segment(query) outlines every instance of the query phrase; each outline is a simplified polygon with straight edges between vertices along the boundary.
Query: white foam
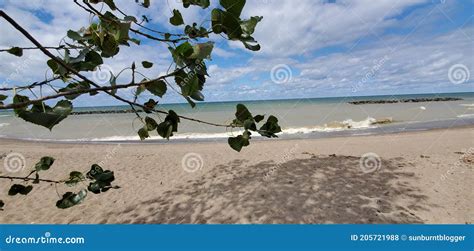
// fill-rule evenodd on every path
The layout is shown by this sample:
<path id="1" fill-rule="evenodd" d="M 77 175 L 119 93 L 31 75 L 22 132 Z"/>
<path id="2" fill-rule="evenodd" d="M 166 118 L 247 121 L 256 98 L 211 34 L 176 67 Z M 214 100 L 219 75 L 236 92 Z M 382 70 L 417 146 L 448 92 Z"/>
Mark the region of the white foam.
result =
<path id="1" fill-rule="evenodd" d="M 300 134 L 305 134 L 319 132 L 330 132 L 348 130 L 353 130 L 371 128 L 377 127 L 373 124 L 379 120 L 369 117 L 367 119 L 360 121 L 356 121 L 349 119 L 342 121 L 336 121 L 323 126 L 307 127 L 297 127 L 283 128 L 281 134 L 285 135 Z M 232 132 L 216 133 L 185 133 L 177 134 L 171 138 L 173 139 L 220 139 L 240 135 L 243 131 L 236 130 Z M 132 135 L 134 136 L 117 136 L 94 138 L 89 138 L 74 140 L 67 140 L 70 141 L 90 141 L 94 142 L 127 141 L 141 141 L 138 136 Z M 162 140 L 162 138 L 158 136 L 152 136 L 147 140 Z M 262 137 L 257 133 L 253 133 L 251 137 Z"/>
<path id="2" fill-rule="evenodd" d="M 0 123 L 0 127 L 2 127 L 10 125 L 9 123 Z"/>
<path id="3" fill-rule="evenodd" d="M 459 115 L 456 117 L 461 118 L 470 118 L 474 117 L 474 114 L 461 114 L 463 115 Z"/>
<path id="4" fill-rule="evenodd" d="M 347 119 L 342 121 L 336 121 L 326 124 L 323 126 L 309 127 L 291 128 L 287 128 L 283 129 L 283 134 L 302 134 L 318 132 L 331 132 L 347 130 L 352 130 L 363 129 L 374 128 L 376 127 L 375 123 L 388 120 L 391 121 L 391 118 L 380 120 L 375 119 L 370 117 L 366 119 L 361 121 L 355 121 L 351 119 Z"/>
<path id="5" fill-rule="evenodd" d="M 391 123 L 391 118 L 378 119 L 380 120 L 369 117 L 367 119 L 359 121 L 355 121 L 351 119 L 347 119 L 342 121 L 335 121 L 322 126 L 304 127 L 295 127 L 283 128 L 281 135 L 304 134 L 323 132 L 332 132 L 348 130 L 357 130 L 377 127 L 376 123 Z M 112 136 L 91 138 L 71 139 L 41 139 L 38 141 L 74 142 L 137 142 L 141 141 L 138 135 L 126 135 L 124 136 Z M 179 133 L 173 136 L 172 139 L 221 139 L 236 136 L 242 134 L 243 130 L 236 130 L 231 132 L 209 133 Z M 147 140 L 164 140 L 158 135 L 149 137 Z M 262 137 L 257 133 L 253 133 L 251 137 Z M 25 139 L 28 140 L 39 140 L 37 139 Z"/>
<path id="6" fill-rule="evenodd" d="M 236 136 L 242 133 L 242 131 L 236 131 L 232 133 L 184 133 L 175 135 L 170 138 L 172 139 L 208 139 L 225 138 L 229 137 Z M 114 136 L 94 138 L 86 138 L 70 140 L 71 139 L 59 140 L 54 141 L 73 142 L 102 142 L 125 141 L 141 141 L 138 135 L 134 136 Z M 151 136 L 150 134 L 150 138 L 147 138 L 147 140 L 164 140 L 159 136 Z M 258 136 L 254 134 L 253 136 Z"/>
<path id="7" fill-rule="evenodd" d="M 469 107 L 474 107 L 474 104 L 460 104 L 460 106 Z"/>

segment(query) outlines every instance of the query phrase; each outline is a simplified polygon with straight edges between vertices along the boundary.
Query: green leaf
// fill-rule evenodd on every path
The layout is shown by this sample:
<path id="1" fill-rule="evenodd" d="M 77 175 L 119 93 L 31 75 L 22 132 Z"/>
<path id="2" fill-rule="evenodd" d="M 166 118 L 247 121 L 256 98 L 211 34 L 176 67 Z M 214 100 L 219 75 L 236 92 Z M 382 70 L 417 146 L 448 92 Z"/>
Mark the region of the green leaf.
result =
<path id="1" fill-rule="evenodd" d="M 188 42 L 185 42 L 181 44 L 175 49 L 176 53 L 185 58 L 188 58 L 193 54 L 194 50 L 192 45 Z"/>
<path id="2" fill-rule="evenodd" d="M 101 181 L 110 181 L 110 182 L 114 180 L 114 176 L 112 171 L 106 170 L 104 171 L 99 165 L 95 164 L 94 163 L 91 167 L 90 171 L 86 174 L 86 177 L 90 179 L 93 179 Z"/>
<path id="3" fill-rule="evenodd" d="M 160 136 L 169 140 L 169 139 L 173 134 L 173 127 L 171 122 L 167 121 L 160 123 L 157 128 L 157 131 Z"/>
<path id="4" fill-rule="evenodd" d="M 150 0 L 143 0 L 143 3 L 141 4 L 144 8 L 148 8 L 150 5 Z"/>
<path id="5" fill-rule="evenodd" d="M 193 23 L 193 26 L 187 25 L 185 28 L 185 34 L 194 39 L 200 37 L 208 37 L 208 32 L 206 28 L 202 27 L 197 27 L 197 23 Z"/>
<path id="6" fill-rule="evenodd" d="M 9 49 L 8 48 L 7 52 L 13 55 L 20 57 L 23 55 L 23 49 L 18 47 L 13 47 Z"/>
<path id="7" fill-rule="evenodd" d="M 167 90 L 167 86 L 165 82 L 161 80 L 155 80 L 151 82 L 150 82 L 145 85 L 146 89 L 151 93 L 157 96 L 161 97 L 165 94 Z"/>
<path id="8" fill-rule="evenodd" d="M 131 23 L 129 22 L 120 22 L 118 26 L 119 26 L 118 33 L 117 32 L 118 39 L 117 39 L 119 43 L 123 44 L 128 45 L 127 41 L 129 40 L 129 31 L 131 27 Z"/>
<path id="9" fill-rule="evenodd" d="M 236 17 L 228 12 L 218 9 L 214 9 L 211 14 L 212 28 L 214 32 L 218 34 L 223 32 L 232 40 L 239 40 L 243 32 L 239 22 L 240 18 Z"/>
<path id="10" fill-rule="evenodd" d="M 32 183 L 35 184 L 39 184 L 40 182 L 39 174 L 36 170 L 35 174 L 35 178 Z"/>
<path id="11" fill-rule="evenodd" d="M 90 172 L 89 170 L 86 174 L 86 177 L 90 179 L 95 179 L 95 177 L 101 174 L 102 172 L 103 174 L 103 168 L 96 164 L 93 164 L 91 167 Z"/>
<path id="12" fill-rule="evenodd" d="M 281 128 L 278 124 L 278 120 L 277 118 L 273 116 L 269 116 L 266 123 L 260 128 L 258 132 L 262 135 L 262 136 L 271 138 L 272 137 L 279 137 L 275 134 L 281 132 Z"/>
<path id="13" fill-rule="evenodd" d="M 204 43 L 199 43 L 193 46 L 193 53 L 188 57 L 192 59 L 197 59 L 201 60 L 206 59 L 210 59 L 211 54 L 214 46 L 214 43 L 212 42 L 208 42 Z"/>
<path id="14" fill-rule="evenodd" d="M 170 47 L 168 48 L 172 55 L 173 59 L 178 66 L 182 67 L 191 63 L 193 62 L 188 58 L 193 54 L 193 46 L 188 42 L 184 42 L 174 49 L 175 48 Z"/>
<path id="15" fill-rule="evenodd" d="M 210 1 L 208 0 L 183 0 L 183 5 L 186 9 L 187 8 L 191 5 L 194 5 L 202 7 L 204 9 L 210 6 Z"/>
<path id="16" fill-rule="evenodd" d="M 83 37 L 77 32 L 72 30 L 68 30 L 67 33 L 67 37 L 68 37 L 73 40 L 78 41 L 84 40 L 83 39 Z"/>
<path id="17" fill-rule="evenodd" d="M 196 75 L 197 74 L 188 74 L 186 78 L 182 80 L 179 84 L 181 87 L 181 91 L 184 96 L 190 96 L 199 91 L 199 81 Z"/>
<path id="18" fill-rule="evenodd" d="M 249 145 L 249 141 L 251 133 L 247 131 L 244 131 L 243 135 L 239 135 L 236 137 L 232 137 L 228 138 L 228 143 L 231 147 L 233 149 L 238 152 L 240 152 L 243 147 Z"/>
<path id="19" fill-rule="evenodd" d="M 65 92 L 81 90 L 86 90 L 90 88 L 90 84 L 88 82 L 84 82 L 77 82 L 68 84 L 65 88 L 63 88 L 59 89 L 59 92 Z M 69 100 L 73 100 L 79 96 L 83 94 L 80 93 L 78 94 L 65 95 L 65 98 Z"/>
<path id="20" fill-rule="evenodd" d="M 260 50 L 261 47 L 260 46 L 252 37 L 247 37 L 245 38 L 241 38 L 240 40 L 244 45 L 246 48 L 252 51 L 256 51 Z"/>
<path id="21" fill-rule="evenodd" d="M 226 9 L 226 10 L 237 18 L 241 16 L 240 15 L 244 6 L 245 6 L 246 1 L 244 0 L 220 0 L 220 5 Z"/>
<path id="22" fill-rule="evenodd" d="M 53 157 L 45 156 L 41 158 L 39 162 L 36 163 L 35 168 L 35 169 L 37 172 L 47 170 L 52 166 L 55 160 Z"/>
<path id="23" fill-rule="evenodd" d="M 145 116 L 145 121 L 146 129 L 149 131 L 155 130 L 156 129 L 158 125 L 156 121 L 154 119 L 147 116 L 146 118 Z"/>
<path id="24" fill-rule="evenodd" d="M 96 4 L 100 2 L 102 2 L 108 5 L 108 7 L 112 10 L 116 10 L 117 8 L 113 0 L 89 0 L 90 3 Z"/>
<path id="25" fill-rule="evenodd" d="M 85 176 L 80 172 L 76 171 L 72 171 L 71 173 L 70 171 L 70 176 L 68 180 L 64 183 L 68 186 L 74 186 L 78 184 L 80 182 L 85 180 Z"/>
<path id="26" fill-rule="evenodd" d="M 51 69 L 54 75 L 60 75 L 64 79 L 66 78 L 68 74 L 68 70 L 66 69 L 62 66 L 58 64 L 55 60 L 51 59 L 47 61 L 47 64 Z"/>
<path id="27" fill-rule="evenodd" d="M 100 65 L 103 64 L 103 60 L 101 56 L 97 52 L 90 50 L 92 51 L 87 52 L 86 56 L 85 54 L 85 59 L 84 59 L 86 63 L 90 63 L 93 67 L 92 68 L 93 70 L 95 67 Z"/>
<path id="28" fill-rule="evenodd" d="M 249 35 L 249 36 L 253 34 L 255 30 L 256 25 L 264 18 L 260 16 L 254 16 L 250 18 L 251 19 L 241 21 L 241 26 L 243 33 Z"/>
<path id="29" fill-rule="evenodd" d="M 253 119 L 252 115 L 246 107 L 246 106 L 242 104 L 239 104 L 236 106 L 237 110 L 235 114 L 236 119 L 242 124 L 243 124 L 245 120 L 249 119 Z"/>
<path id="30" fill-rule="evenodd" d="M 145 68 L 151 68 L 153 65 L 153 63 L 148 61 L 142 61 L 142 66 Z"/>
<path id="31" fill-rule="evenodd" d="M 257 130 L 256 125 L 253 119 L 254 118 L 245 120 L 243 126 L 244 124 L 244 128 L 245 130 L 249 130 L 256 131 Z"/>
<path id="32" fill-rule="evenodd" d="M 66 192 L 59 201 L 56 202 L 56 207 L 63 209 L 69 208 L 73 206 L 77 205 L 83 202 L 87 195 L 87 190 L 83 189 L 76 194 L 72 192 Z"/>
<path id="33" fill-rule="evenodd" d="M 52 128 L 64 119 L 71 113 L 72 109 L 72 103 L 67 100 L 62 100 L 57 102 L 56 106 L 52 108 L 48 106 L 43 103 L 35 103 L 32 108 L 28 111 L 25 107 L 15 109 L 15 112 L 18 116 L 26 121 L 39 125 L 43 126 L 51 130 Z M 24 100 L 28 100 L 28 98 L 24 96 L 16 95 L 14 98 L 14 103 L 18 103 Z"/>
<path id="34" fill-rule="evenodd" d="M 115 87 L 116 86 L 116 82 L 117 78 L 113 73 L 114 72 L 110 71 L 109 70 L 110 76 L 109 82 L 111 87 Z M 109 91 L 111 92 L 109 93 L 116 94 L 117 90 L 118 89 L 113 89 Z"/>
<path id="35" fill-rule="evenodd" d="M 264 115 L 256 115 L 254 118 L 255 122 L 258 123 L 264 119 Z"/>
<path id="36" fill-rule="evenodd" d="M 104 171 L 99 165 L 96 164 L 92 165 L 91 170 L 85 175 L 90 179 L 94 180 L 96 181 L 90 183 L 88 187 L 88 190 L 92 192 L 98 194 L 96 193 L 104 192 L 111 188 L 112 188 L 111 183 L 115 179 L 114 174 L 112 171 L 106 170 Z"/>
<path id="37" fill-rule="evenodd" d="M 204 96 L 201 92 L 201 91 L 198 90 L 196 91 L 192 94 L 189 96 L 193 99 L 197 101 L 204 101 Z"/>
<path id="38" fill-rule="evenodd" d="M 13 184 L 10 188 L 8 192 L 9 197 L 10 196 L 14 196 L 17 194 L 26 195 L 33 190 L 33 186 L 29 185 L 30 186 L 25 186 L 18 184 Z"/>
<path id="39" fill-rule="evenodd" d="M 178 124 L 180 121 L 179 117 L 173 110 L 169 110 L 168 114 L 163 122 L 158 125 L 157 130 L 157 131 L 160 136 L 169 140 L 170 137 L 173 136 L 173 132 L 177 132 L 178 130 Z"/>
<path id="40" fill-rule="evenodd" d="M 148 101 L 144 103 L 145 109 L 143 110 L 147 113 L 151 113 L 152 111 L 158 103 L 154 100 L 153 99 L 149 99 Z"/>
<path id="41" fill-rule="evenodd" d="M 140 43 L 142 42 L 138 39 L 134 38 L 130 38 L 129 40 L 134 43 L 138 45 L 142 44 Z"/>
<path id="42" fill-rule="evenodd" d="M 138 22 L 138 20 L 133 16 L 125 16 L 124 19 L 125 21 L 134 22 Z"/>
<path id="43" fill-rule="evenodd" d="M 139 136 L 141 140 L 145 140 L 145 139 L 150 137 L 149 134 L 149 133 L 146 127 L 142 127 L 144 128 L 140 128 L 137 133 L 138 133 Z"/>
<path id="44" fill-rule="evenodd" d="M 169 21 L 172 25 L 177 26 L 184 24 L 183 18 L 180 12 L 179 11 L 179 10 L 174 9 L 173 11 L 173 15 L 169 20 Z"/>
<path id="45" fill-rule="evenodd" d="M 115 55 L 119 52 L 119 46 L 118 42 L 114 37 L 114 36 L 109 35 L 105 35 L 102 43 L 101 46 L 102 53 L 100 54 L 104 57 L 111 57 Z"/>

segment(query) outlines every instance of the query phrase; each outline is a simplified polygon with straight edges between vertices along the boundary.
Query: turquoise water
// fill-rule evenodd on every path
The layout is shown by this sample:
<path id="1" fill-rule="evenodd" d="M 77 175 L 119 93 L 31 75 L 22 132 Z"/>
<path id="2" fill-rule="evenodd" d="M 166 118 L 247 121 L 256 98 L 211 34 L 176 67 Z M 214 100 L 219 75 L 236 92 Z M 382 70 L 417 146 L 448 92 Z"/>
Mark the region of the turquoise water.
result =
<path id="1" fill-rule="evenodd" d="M 194 110 L 187 104 L 164 104 L 159 106 L 163 110 L 173 110 L 182 115 L 216 123 L 228 123 L 233 119 L 235 111 L 235 105 L 239 103 L 245 104 L 253 114 L 272 114 L 278 117 L 283 130 L 281 137 L 286 138 L 327 137 L 342 135 L 376 134 L 412 130 L 422 130 L 464 125 L 474 125 L 474 93 L 452 93 L 448 94 L 426 94 L 383 96 L 345 97 L 256 101 L 199 103 Z M 134 141 L 139 140 L 136 131 L 142 126 L 133 114 L 98 114 L 70 116 L 62 122 L 51 131 L 35 125 L 25 122 L 9 113 L 2 112 L 0 116 L 0 137 L 42 140 L 91 141 Z M 208 139 L 225 138 L 238 132 L 231 132 L 225 128 L 210 126 L 183 120 L 179 127 L 179 132 L 175 138 L 179 140 Z M 459 101 L 352 105 L 347 102 L 361 100 L 399 99 L 418 98 L 434 98 L 436 97 L 456 97 L 464 99 Z M 89 107 L 75 108 L 75 111 L 104 110 L 120 110 L 129 109 L 129 106 L 114 106 L 110 107 Z M 152 115 L 157 121 L 163 118 L 156 115 Z"/>

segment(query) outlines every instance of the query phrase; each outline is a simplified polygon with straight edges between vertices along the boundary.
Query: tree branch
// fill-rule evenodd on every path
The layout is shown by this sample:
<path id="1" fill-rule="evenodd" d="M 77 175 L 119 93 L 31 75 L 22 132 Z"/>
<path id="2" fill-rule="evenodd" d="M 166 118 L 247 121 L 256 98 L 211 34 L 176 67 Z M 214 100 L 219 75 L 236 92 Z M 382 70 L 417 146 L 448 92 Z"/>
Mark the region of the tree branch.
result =
<path id="1" fill-rule="evenodd" d="M 58 184 L 60 183 L 62 183 L 65 181 L 59 181 L 47 179 L 40 179 L 25 177 L 6 176 L 5 176 L 0 176 L 0 179 L 20 180 L 27 181 L 39 181 Z"/>
<path id="2" fill-rule="evenodd" d="M 142 32 L 136 29 L 130 28 L 129 30 L 135 33 L 145 37 L 149 39 L 158 41 L 163 42 L 167 42 L 176 43 L 183 40 L 187 40 L 187 38 L 166 39 L 158 38 L 149 34 Z M 78 3 L 77 0 L 74 0 L 75 3 L 85 9 L 89 12 L 96 15 L 108 20 L 113 21 L 103 15 L 102 14 L 101 12 L 96 9 L 88 2 L 84 0 L 83 1 L 83 3 L 90 9 L 87 9 L 83 6 Z"/>
<path id="3" fill-rule="evenodd" d="M 72 47 L 70 48 L 63 46 L 56 46 L 58 47 L 50 46 L 46 46 L 43 48 L 48 49 L 53 49 L 57 50 L 64 49 L 73 49 Z M 23 50 L 32 50 L 39 49 L 38 47 L 17 47 Z M 6 52 L 10 50 L 12 48 L 7 48 L 9 49 L 0 49 L 0 52 Z"/>
<path id="4" fill-rule="evenodd" d="M 2 10 L 0 10 L 0 16 L 2 17 L 21 33 L 36 46 L 47 56 L 72 73 L 81 79 L 93 86 L 97 88 L 103 88 L 74 69 L 62 60 L 56 57 L 50 52 L 46 49 L 30 34 L 21 26 L 14 20 Z M 144 110 L 150 110 L 143 105 L 130 101 L 114 94 L 107 90 L 104 90 L 104 92 L 118 100 L 133 106 L 141 107 Z M 201 123 L 214 126 L 223 127 L 236 127 L 231 124 L 220 124 L 208 122 L 184 116 L 179 115 L 180 118 L 187 120 Z M 153 109 L 154 112 L 163 114 L 167 114 L 169 113 L 164 111 Z"/>
<path id="5" fill-rule="evenodd" d="M 25 89 L 29 89 L 33 88 L 37 86 L 41 86 L 47 84 L 56 80 L 61 79 L 58 77 L 53 77 L 55 78 L 48 79 L 40 82 L 36 82 L 26 86 L 18 86 L 12 87 L 0 88 L 0 91 L 10 91 L 18 89 L 18 90 Z"/>

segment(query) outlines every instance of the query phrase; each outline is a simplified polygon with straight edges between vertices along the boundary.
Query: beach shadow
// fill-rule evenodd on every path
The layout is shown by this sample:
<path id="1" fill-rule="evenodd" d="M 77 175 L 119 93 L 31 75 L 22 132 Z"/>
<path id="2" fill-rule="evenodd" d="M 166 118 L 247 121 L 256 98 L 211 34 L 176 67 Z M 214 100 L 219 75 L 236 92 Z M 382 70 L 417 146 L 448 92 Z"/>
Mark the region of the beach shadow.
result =
<path id="1" fill-rule="evenodd" d="M 420 210 L 426 210 L 435 205 L 426 205 L 426 196 L 421 194 L 420 190 L 409 184 L 416 184 L 414 173 L 398 171 L 406 164 L 402 158 L 382 160 L 381 168 L 375 172 L 365 173 L 360 168 L 359 157 L 347 156 L 320 156 L 312 155 L 307 158 L 291 160 L 283 163 L 268 161 L 249 166 L 245 160 L 236 160 L 226 165 L 220 165 L 199 179 L 191 181 L 156 198 L 131 207 L 124 211 L 109 213 L 108 218 L 118 219 L 119 223 L 311 223 L 423 223 L 415 213 Z"/>

